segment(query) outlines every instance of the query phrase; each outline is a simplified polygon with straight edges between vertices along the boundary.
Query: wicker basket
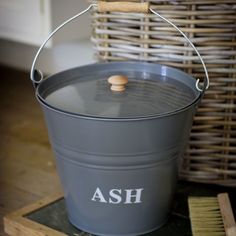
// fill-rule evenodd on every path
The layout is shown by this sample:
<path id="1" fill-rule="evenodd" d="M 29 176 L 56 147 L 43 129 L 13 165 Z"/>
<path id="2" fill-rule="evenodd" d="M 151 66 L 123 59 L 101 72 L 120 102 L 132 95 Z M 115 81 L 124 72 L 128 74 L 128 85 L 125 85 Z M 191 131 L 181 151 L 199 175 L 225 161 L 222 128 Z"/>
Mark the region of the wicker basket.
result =
<path id="1" fill-rule="evenodd" d="M 167 1 L 161 0 L 151 0 L 151 7 L 182 29 L 196 46 L 203 57 L 209 71 L 211 84 L 195 116 L 188 147 L 183 160 L 180 174 L 181 178 L 191 181 L 210 183 L 232 186 L 236 186 L 236 0 L 207 0 L 191 1 L 171 0 Z M 193 51 L 181 36 L 170 26 L 150 13 L 146 16 L 139 14 L 109 13 L 104 14 L 93 12 L 92 16 L 93 22 L 93 34 L 92 39 L 98 61 L 140 60 L 160 63 L 184 69 L 187 73 L 191 73 L 195 77 L 203 79 L 204 75 L 202 67 Z"/>

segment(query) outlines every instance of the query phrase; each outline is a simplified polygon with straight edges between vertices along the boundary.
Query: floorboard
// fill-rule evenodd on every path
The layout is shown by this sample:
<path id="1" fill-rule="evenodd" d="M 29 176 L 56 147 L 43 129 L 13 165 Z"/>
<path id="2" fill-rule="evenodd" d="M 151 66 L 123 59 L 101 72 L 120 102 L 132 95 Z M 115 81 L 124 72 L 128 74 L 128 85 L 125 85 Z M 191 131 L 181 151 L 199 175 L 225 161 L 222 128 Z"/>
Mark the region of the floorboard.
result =
<path id="1" fill-rule="evenodd" d="M 28 72 L 25 72 L 2 66 L 0 66 L 1 81 L 0 90 L 0 132 L 1 136 L 0 141 L 0 235 L 5 236 L 3 230 L 2 217 L 8 213 L 36 200 L 55 192 L 60 191 L 60 185 L 57 174 L 52 151 L 48 140 L 47 131 L 44 122 L 42 112 L 34 94 L 34 89 L 30 81 Z"/>

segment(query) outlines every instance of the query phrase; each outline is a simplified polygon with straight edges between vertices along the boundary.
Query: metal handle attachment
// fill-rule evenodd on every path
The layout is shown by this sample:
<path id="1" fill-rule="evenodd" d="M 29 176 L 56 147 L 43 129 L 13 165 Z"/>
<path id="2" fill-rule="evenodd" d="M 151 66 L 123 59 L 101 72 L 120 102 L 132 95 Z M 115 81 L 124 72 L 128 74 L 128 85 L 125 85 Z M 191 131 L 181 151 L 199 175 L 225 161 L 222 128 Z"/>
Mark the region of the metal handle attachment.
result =
<path id="1" fill-rule="evenodd" d="M 87 12 L 93 7 L 97 7 L 98 11 L 104 12 L 102 11 L 109 11 L 134 12 L 139 12 L 146 13 L 149 11 L 151 12 L 169 24 L 177 30 L 187 41 L 194 50 L 199 58 L 202 65 L 205 73 L 205 77 L 203 85 L 203 88 L 200 88 L 199 85 L 200 80 L 198 78 L 196 81 L 196 89 L 201 92 L 204 93 L 209 87 L 209 77 L 207 69 L 205 64 L 200 54 L 197 49 L 187 36 L 174 24 L 169 20 L 161 15 L 157 12 L 151 8 L 149 7 L 149 3 L 143 3 L 111 2 L 113 3 L 99 1 L 99 3 L 97 4 L 92 4 L 87 8 L 81 12 L 67 20 L 54 30 L 46 39 L 40 47 L 37 52 L 33 61 L 31 68 L 30 77 L 33 83 L 35 84 L 39 84 L 43 79 L 43 75 L 41 71 L 36 69 L 35 70 L 35 65 L 38 58 L 41 52 L 45 45 L 51 38 L 55 33 L 67 24 L 72 21 L 76 19 Z"/>
<path id="2" fill-rule="evenodd" d="M 206 66 L 198 50 L 197 49 L 188 37 L 174 24 L 169 20 L 158 13 L 152 9 L 150 7 L 150 11 L 157 16 L 169 24 L 177 30 L 187 41 L 194 50 L 199 58 L 201 62 L 205 73 L 205 77 L 204 84 L 203 88 L 200 88 L 199 85 L 200 79 L 197 79 L 196 83 L 196 87 L 198 91 L 203 92 L 209 88 L 209 77 L 208 72 L 206 68 Z"/>
<path id="3" fill-rule="evenodd" d="M 44 41 L 38 50 L 36 54 L 32 63 L 30 74 L 30 78 L 34 85 L 36 85 L 40 83 L 43 79 L 43 74 L 40 70 L 36 69 L 35 68 L 36 62 L 42 50 L 46 44 L 52 37 L 56 33 L 67 24 L 76 19 L 87 12 L 93 7 L 95 7 L 98 5 L 96 4 L 91 4 L 89 7 L 72 17 L 67 20 L 64 22 L 49 34 L 49 35 Z"/>

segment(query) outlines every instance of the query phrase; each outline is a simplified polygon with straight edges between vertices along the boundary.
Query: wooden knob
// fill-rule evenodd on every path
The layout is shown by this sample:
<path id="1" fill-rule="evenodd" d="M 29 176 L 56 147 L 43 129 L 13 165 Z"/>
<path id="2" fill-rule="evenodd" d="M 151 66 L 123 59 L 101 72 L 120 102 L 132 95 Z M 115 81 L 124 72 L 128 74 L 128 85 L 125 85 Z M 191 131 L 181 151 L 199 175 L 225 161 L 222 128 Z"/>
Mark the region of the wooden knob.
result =
<path id="1" fill-rule="evenodd" d="M 112 91 L 116 91 L 121 92 L 125 90 L 125 86 L 128 82 L 128 78 L 125 76 L 119 75 L 115 75 L 110 77 L 109 76 L 108 81 L 111 85 L 111 89 Z"/>

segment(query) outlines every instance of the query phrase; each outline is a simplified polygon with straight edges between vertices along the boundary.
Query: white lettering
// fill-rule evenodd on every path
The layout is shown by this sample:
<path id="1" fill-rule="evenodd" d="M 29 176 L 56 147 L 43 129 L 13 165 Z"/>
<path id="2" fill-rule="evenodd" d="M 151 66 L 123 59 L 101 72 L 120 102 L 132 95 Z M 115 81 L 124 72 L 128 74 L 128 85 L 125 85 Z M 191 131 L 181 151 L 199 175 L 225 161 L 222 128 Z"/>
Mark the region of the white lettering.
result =
<path id="1" fill-rule="evenodd" d="M 97 188 L 91 200 L 94 201 L 102 202 L 103 203 L 107 203 L 107 202 L 104 197 L 100 189 L 98 188 Z"/>
<path id="2" fill-rule="evenodd" d="M 91 199 L 93 201 L 102 203 L 119 204 L 121 203 L 126 204 L 134 204 L 143 202 L 141 200 L 142 191 L 144 190 L 143 188 L 137 189 L 123 189 L 125 190 L 119 189 L 111 189 L 108 194 L 109 197 L 107 201 L 99 187 L 97 187 Z"/>
<path id="3" fill-rule="evenodd" d="M 125 190 L 126 192 L 126 199 L 124 203 L 125 204 L 137 203 L 141 203 L 141 195 L 143 188 L 139 189 L 129 189 Z M 133 198 L 135 199 L 132 203 L 131 199 Z M 132 192 L 135 192 L 133 195 Z"/>
<path id="4" fill-rule="evenodd" d="M 109 193 L 110 197 L 109 199 L 109 203 L 116 204 L 117 204 L 121 203 L 122 199 L 120 195 L 121 195 L 122 190 L 120 189 L 111 189 Z"/>

